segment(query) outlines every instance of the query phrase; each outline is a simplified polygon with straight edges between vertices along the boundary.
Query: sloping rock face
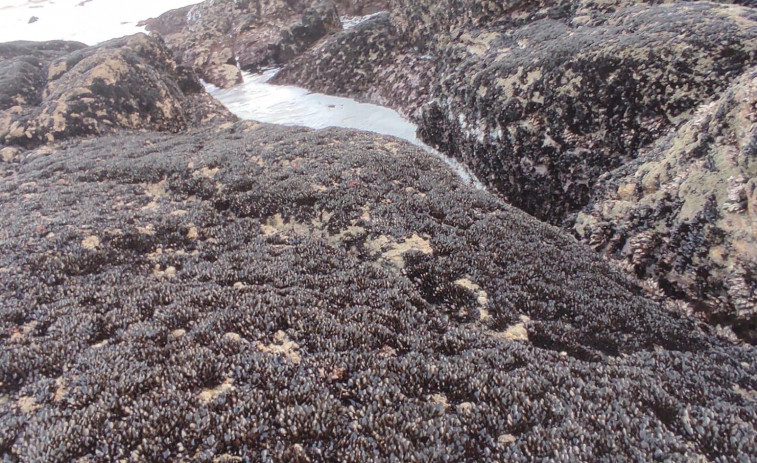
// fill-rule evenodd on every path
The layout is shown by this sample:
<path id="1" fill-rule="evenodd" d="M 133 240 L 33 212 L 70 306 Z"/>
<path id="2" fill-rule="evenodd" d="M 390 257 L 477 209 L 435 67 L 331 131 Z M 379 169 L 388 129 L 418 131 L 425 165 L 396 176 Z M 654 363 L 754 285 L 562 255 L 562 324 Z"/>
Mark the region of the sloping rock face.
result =
<path id="1" fill-rule="evenodd" d="M 4 167 L 0 187 L 0 454 L 11 461 L 133 460 L 180 461 L 412 461 L 627 461 L 664 458 L 670 461 L 753 461 L 757 451 L 757 351 L 732 345 L 700 330 L 692 320 L 641 297 L 632 282 L 559 229 L 538 221 L 485 192 L 466 187 L 442 162 L 398 139 L 345 130 L 313 131 L 240 122 L 180 133 L 124 133 L 54 144 L 32 153 L 21 163 Z"/>
<path id="2" fill-rule="evenodd" d="M 265 66 L 284 64 L 324 36 L 341 28 L 340 12 L 353 13 L 372 10 L 386 2 L 368 2 L 347 0 L 335 3 L 330 1 L 240 0 L 208 0 L 196 5 L 170 11 L 157 18 L 145 21 L 147 30 L 163 35 L 179 61 L 198 70 L 203 79 L 221 88 L 229 87 L 241 82 L 241 69 L 257 70 Z"/>
<path id="3" fill-rule="evenodd" d="M 286 2 L 282 0 L 257 0 L 249 1 L 220 0 L 204 2 L 167 12 L 157 18 L 146 21 L 146 30 L 162 35 L 173 52 L 176 60 L 196 69 L 205 81 L 222 88 L 230 87 L 243 81 L 238 66 L 254 66 L 268 56 L 268 46 L 278 40 L 280 31 L 296 21 L 303 8 L 299 2 Z"/>
<path id="4" fill-rule="evenodd" d="M 417 121 L 420 115 L 420 109 L 428 102 L 430 89 L 436 77 L 436 64 L 431 58 L 408 49 L 406 38 L 399 34 L 388 13 L 382 13 L 350 29 L 342 32 L 303 53 L 286 66 L 272 79 L 272 83 L 291 83 L 314 89 L 323 93 L 347 97 L 395 108 L 408 118 Z"/>
<path id="5" fill-rule="evenodd" d="M 0 97 L 0 110 L 6 110 L 14 106 L 33 105 L 39 104 L 41 99 L 40 89 L 44 87 L 47 79 L 47 67 L 50 61 L 61 56 L 86 47 L 86 45 L 75 42 L 53 41 L 43 43 L 19 41 L 0 44 Z"/>
<path id="6" fill-rule="evenodd" d="M 692 119 L 675 132 L 659 141 L 650 152 L 607 176 L 600 183 L 601 191 L 593 205 L 578 216 L 575 229 L 579 236 L 599 250 L 626 263 L 630 270 L 669 296 L 699 302 L 693 305 L 685 304 L 683 308 L 703 312 L 717 322 L 731 321 L 739 334 L 757 343 L 757 178 L 757 70 L 752 69 L 735 82 L 719 100 L 700 108 Z"/>
<path id="7" fill-rule="evenodd" d="M 348 31 L 350 38 L 337 37 L 322 56 L 311 53 L 284 70 L 276 82 L 301 84 L 317 90 L 325 89 L 403 108 L 406 114 L 417 115 L 423 140 L 462 160 L 512 204 L 544 220 L 559 224 L 589 202 L 593 182 L 602 174 L 625 163 L 700 104 L 726 88 L 754 59 L 757 46 L 757 12 L 746 7 L 705 3 L 678 3 L 655 6 L 626 3 L 595 9 L 592 3 L 455 2 L 427 5 L 423 2 L 397 2 L 393 10 L 393 26 L 375 23 L 374 27 Z M 417 71 L 397 65 L 396 57 L 408 54 L 430 64 Z M 368 77 L 333 84 L 334 70 L 344 68 Z M 404 72 L 415 76 L 386 86 L 387 76 Z M 386 44 L 391 44 L 389 55 L 376 52 Z M 427 104 L 418 114 L 418 106 L 424 97 Z M 408 101 L 404 96 L 410 92 L 418 96 Z M 428 80 L 436 85 L 429 93 Z"/>
<path id="8" fill-rule="evenodd" d="M 175 132 L 222 113 L 229 119 L 229 114 L 219 110 L 218 104 L 203 93 L 201 84 L 191 70 L 176 66 L 161 40 L 139 34 L 133 36 L 112 40 L 94 47 L 84 47 L 80 44 L 53 42 L 36 45 L 17 42 L 0 46 L 0 64 L 6 85 L 0 91 L 0 145 L 15 145 L 28 148 L 56 140 L 77 136 L 107 133 L 118 128 L 162 130 Z"/>
<path id="9" fill-rule="evenodd" d="M 697 2 L 580 1 L 540 2 L 423 2 L 396 0 L 391 16 L 343 33 L 286 66 L 276 78 L 276 82 L 295 84 L 392 106 L 418 122 L 421 139 L 466 163 L 481 179 L 512 204 L 544 220 L 572 229 L 579 211 L 598 220 L 601 226 L 580 224 L 580 236 L 624 261 L 631 258 L 625 240 L 649 227 L 650 220 L 619 225 L 608 224 L 609 217 L 625 217 L 625 212 L 597 212 L 605 207 L 606 175 L 640 157 L 654 156 L 671 130 L 679 130 L 702 107 L 718 99 L 736 79 L 754 66 L 757 47 L 757 5 L 752 1 L 711 3 Z M 733 259 L 717 257 L 713 268 L 709 257 L 694 258 L 682 267 L 669 261 L 672 255 L 719 253 L 717 243 L 731 239 L 712 237 L 647 243 L 644 264 L 622 265 L 647 281 L 645 285 L 696 308 L 714 323 L 733 323 L 746 339 L 752 339 L 754 294 L 757 287 L 750 256 L 731 270 L 713 270 L 733 267 Z M 678 208 L 666 207 L 661 195 L 636 194 L 627 201 L 645 200 L 626 209 L 652 209 L 663 237 L 671 234 Z M 740 197 L 755 174 L 751 168 L 741 169 L 732 181 L 732 170 L 716 168 L 710 182 L 720 184 L 713 208 L 727 205 L 720 187 L 732 182 L 733 195 Z M 754 234 L 752 222 L 739 220 L 726 227 L 736 244 Z M 748 137 L 739 141 L 717 138 L 723 150 L 750 143 L 747 132 L 736 130 L 734 135 Z M 659 249 L 684 243 L 686 251 Z M 671 168 L 687 168 L 687 162 L 675 162 Z M 669 175 L 686 177 L 688 173 L 675 171 Z M 347 78 L 339 80 L 336 71 L 345 73 Z"/>
<path id="10" fill-rule="evenodd" d="M 594 183 L 601 174 L 625 163 L 700 104 L 719 93 L 754 60 L 757 47 L 757 12 L 742 7 L 695 3 L 654 6 L 632 6 L 594 20 L 574 17 L 570 24 L 550 19 L 535 21 L 509 34 L 481 29 L 460 34 L 455 44 L 447 48 L 433 102 L 424 109 L 421 135 L 464 161 L 512 204 L 544 220 L 559 223 L 590 200 Z"/>
<path id="11" fill-rule="evenodd" d="M 304 11 L 300 22 L 281 31 L 279 40 L 269 47 L 269 64 L 284 64 L 302 52 L 327 34 L 343 28 L 335 5 L 330 2 L 321 2 Z"/>

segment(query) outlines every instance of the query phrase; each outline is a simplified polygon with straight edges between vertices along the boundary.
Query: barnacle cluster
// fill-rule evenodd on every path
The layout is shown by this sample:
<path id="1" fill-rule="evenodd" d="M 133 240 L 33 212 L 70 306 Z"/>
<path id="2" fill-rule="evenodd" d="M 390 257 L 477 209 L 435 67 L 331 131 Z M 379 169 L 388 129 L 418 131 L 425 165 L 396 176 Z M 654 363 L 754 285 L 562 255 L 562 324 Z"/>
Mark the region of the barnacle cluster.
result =
<path id="1" fill-rule="evenodd" d="M 631 273 L 652 283 L 658 294 L 691 306 L 701 316 L 716 324 L 728 326 L 742 339 L 755 344 L 757 340 L 757 239 L 754 226 L 757 209 L 757 180 L 749 170 L 757 151 L 757 116 L 753 109 L 757 103 L 757 69 L 753 68 L 737 79 L 720 98 L 700 108 L 691 120 L 656 143 L 645 155 L 606 176 L 597 186 L 596 201 L 577 216 L 574 230 L 577 236 L 597 250 L 620 261 Z"/>
<path id="2" fill-rule="evenodd" d="M 757 292 L 755 230 L 757 182 L 750 167 L 755 151 L 755 39 L 757 31 L 756 2 L 749 0 L 687 1 L 587 0 L 496 2 L 485 0 L 393 0 L 392 11 L 335 36 L 286 65 L 274 80 L 393 107 L 418 122 L 420 139 L 466 164 L 486 185 L 510 203 L 543 220 L 570 229 L 595 248 L 613 257 L 672 304 L 688 305 L 718 330 L 731 330 L 748 343 L 757 343 Z"/>
<path id="3" fill-rule="evenodd" d="M 737 346 L 701 330 L 694 322 L 642 297 L 631 281 L 556 228 L 543 224 L 484 192 L 467 187 L 438 160 L 392 138 L 338 129 L 313 131 L 240 122 L 230 126 L 197 128 L 181 134 L 131 133 L 55 144 L 53 153 L 33 151 L 0 181 L 0 454 L 5 461 L 344 461 L 653 461 L 754 461 L 757 454 L 757 366 L 754 348 Z"/>
<path id="4" fill-rule="evenodd" d="M 207 118 L 232 120 L 232 116 L 206 94 L 201 92 L 201 83 L 193 71 L 174 62 L 162 38 L 137 34 L 108 41 L 89 47 L 77 42 L 13 42 L 0 45 L 0 79 L 3 83 L 0 93 L 0 144 L 32 148 L 48 142 L 83 135 L 107 133 L 116 128 L 145 129 L 175 132 L 189 126 L 198 124 Z M 6 151 L 2 157 L 5 162 L 9 155 Z"/>

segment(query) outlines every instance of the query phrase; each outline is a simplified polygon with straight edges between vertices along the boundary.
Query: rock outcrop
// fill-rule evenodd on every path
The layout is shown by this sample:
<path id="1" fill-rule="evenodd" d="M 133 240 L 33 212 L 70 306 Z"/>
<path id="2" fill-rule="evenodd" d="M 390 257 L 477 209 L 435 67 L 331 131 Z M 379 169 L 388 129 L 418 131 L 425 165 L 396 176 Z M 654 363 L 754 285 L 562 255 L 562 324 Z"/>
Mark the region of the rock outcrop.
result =
<path id="1" fill-rule="evenodd" d="M 421 136 L 471 165 L 475 172 L 512 204 L 544 220 L 559 224 L 590 201 L 595 180 L 602 174 L 629 161 L 678 122 L 689 117 L 693 109 L 717 95 L 757 58 L 757 14 L 750 8 L 698 3 L 680 3 L 656 6 L 631 6 L 592 20 L 577 16 L 569 24 L 549 18 L 533 22 L 509 34 L 480 30 L 461 35 L 445 52 L 439 84 L 422 116 Z"/>
<path id="2" fill-rule="evenodd" d="M 738 334 L 754 343 L 757 338 L 757 182 L 757 71 L 752 69 L 735 82 L 717 101 L 701 107 L 692 119 L 675 132 L 663 138 L 645 155 L 604 177 L 598 184 L 601 189 L 592 206 L 578 216 L 575 227 L 578 236 L 609 256 L 622 260 L 634 274 L 645 280 L 662 295 L 685 301 L 678 305 L 686 311 L 702 313 L 716 323 L 732 323 Z"/>
<path id="3" fill-rule="evenodd" d="M 682 461 L 757 461 L 757 349 L 726 340 L 706 324 L 645 297 L 635 282 L 563 230 L 539 221 L 491 194 L 465 185 L 442 161 L 399 139 L 343 129 L 316 131 L 238 121 L 207 98 L 193 74 L 172 62 L 161 41 L 140 34 L 87 49 L 78 44 L 0 45 L 4 60 L 30 65 L 29 79 L 0 66 L 9 85 L 1 101 L 33 136 L 1 150 L 0 177 L 0 459 L 14 462 L 131 461 L 463 461 Z M 752 172 L 753 143 L 742 144 L 745 122 L 753 120 L 753 76 L 734 83 L 729 94 L 624 172 L 612 171 L 600 201 L 612 202 L 613 181 L 628 184 L 634 172 L 657 172 L 657 188 L 682 192 L 699 177 L 710 189 L 680 207 L 681 224 L 692 210 L 698 217 L 696 198 L 721 200 L 722 190 L 707 177 L 717 168 L 733 176 Z M 730 184 L 723 205 L 731 216 L 712 223 L 721 229 L 753 216 L 750 182 Z M 674 186 L 657 164 L 685 164 L 693 176 Z M 636 201 L 655 193 L 642 173 Z M 66 125 L 61 131 L 46 123 L 49 114 L 59 114 Z M 707 147 L 706 139 L 720 136 L 728 148 Z M 86 125 L 88 115 L 112 124 Z M 723 256 L 739 247 L 725 242 Z"/>
<path id="4" fill-rule="evenodd" d="M 738 347 L 701 330 L 692 320 L 644 298 L 631 281 L 559 229 L 540 222 L 487 193 L 467 187 L 443 163 L 408 143 L 368 133 L 334 129 L 319 131 L 238 122 L 174 133 L 118 133 L 88 140 L 74 139 L 32 151 L 21 163 L 5 167 L 0 186 L 0 455 L 8 460 L 61 462 L 74 460 L 241 461 L 530 461 L 541 456 L 557 461 L 670 460 L 753 461 L 757 451 L 757 353 L 753 347 Z"/>
<path id="5" fill-rule="evenodd" d="M 206 81 L 224 89 L 242 81 L 240 69 L 255 70 L 267 66 L 284 64 L 328 34 L 341 29 L 340 12 L 370 11 L 383 3 L 348 0 L 335 3 L 330 1 L 240 0 L 209 0 L 198 4 L 170 11 L 156 18 L 145 21 L 147 30 L 162 35 L 174 52 L 177 61 L 196 69 Z"/>
<path id="6" fill-rule="evenodd" d="M 52 60 L 61 56 L 86 47 L 86 45 L 77 42 L 54 41 L 41 43 L 35 42 L 18 41 L 0 44 L 0 106 L 0 110 L 5 111 L 15 106 L 38 105 L 41 101 L 41 89 L 45 86 L 47 79 L 47 67 Z"/>
<path id="7" fill-rule="evenodd" d="M 220 114 L 220 105 L 205 94 L 199 81 L 191 70 L 176 65 L 161 40 L 138 34 L 91 47 L 69 42 L 50 42 L 39 44 L 20 42 L 0 45 L 0 80 L 3 84 L 0 90 L 0 145 L 14 145 L 26 148 L 74 136 L 103 134 L 119 128 L 161 130 L 175 132 Z M 224 112 L 226 120 L 232 117 Z"/>
<path id="8" fill-rule="evenodd" d="M 572 229 L 580 210 L 604 223 L 602 177 L 656 150 L 669 134 L 691 120 L 700 107 L 720 98 L 730 85 L 757 63 L 757 12 L 755 2 L 644 2 L 632 0 L 596 1 L 567 0 L 556 2 L 414 1 L 396 0 L 390 16 L 340 34 L 288 64 L 274 80 L 393 106 L 418 122 L 421 139 L 464 162 L 506 201 L 544 220 Z M 648 252 L 643 270 L 634 263 L 633 275 L 654 279 L 663 292 L 702 310 L 712 322 L 732 324 L 747 338 L 757 283 L 750 258 L 735 270 L 707 272 L 709 259 L 695 259 L 682 270 L 668 274 L 670 263 L 654 260 L 680 251 Z M 587 229 L 596 245 L 617 256 L 627 239 L 648 226 L 647 222 Z M 676 208 L 665 207 L 658 196 L 647 196 L 629 209 L 651 207 L 665 230 L 678 222 Z M 685 253 L 707 256 L 720 238 L 688 239 Z M 732 181 L 733 195 L 742 195 L 755 173 L 748 168 Z M 728 184 L 731 173 L 726 169 L 717 171 L 717 184 Z M 748 139 L 728 142 L 718 149 L 749 143 Z M 678 246 L 675 240 L 669 244 L 644 244 L 648 247 Z M 746 223 L 727 227 L 749 232 Z M 730 259 L 715 265 L 731 268 Z M 718 197 L 716 207 L 724 206 L 726 199 Z M 670 176 L 687 176 L 687 172 L 672 172 Z M 698 277 L 680 276 L 693 271 Z M 616 243 L 606 248 L 608 238 Z M 684 278 L 674 285 L 670 279 Z"/>
<path id="9" fill-rule="evenodd" d="M 329 33 L 343 29 L 336 7 L 333 3 L 324 1 L 316 4 L 303 12 L 301 21 L 280 31 L 280 38 L 276 43 L 269 45 L 269 52 L 263 65 L 280 65 L 288 62 Z"/>
<path id="10" fill-rule="evenodd" d="M 331 90 L 402 108 L 406 114 L 417 115 L 423 140 L 462 160 L 512 204 L 540 218 L 558 224 L 589 203 L 593 183 L 602 174 L 627 162 L 679 121 L 690 116 L 692 110 L 721 91 L 754 61 L 757 42 L 757 16 L 752 8 L 696 2 L 653 6 L 624 1 L 622 7 L 595 9 L 582 2 L 546 3 L 434 2 L 434 7 L 421 2 L 396 2 L 391 26 L 375 20 L 373 27 L 353 30 L 331 40 L 333 46 L 321 55 L 309 54 L 283 70 L 276 82 L 297 83 L 316 90 Z M 409 63 L 425 61 L 430 64 L 417 71 L 397 65 L 396 56 L 411 55 Z M 335 70 L 351 69 L 338 85 L 333 83 Z M 385 76 L 403 73 L 412 75 L 393 82 Z M 427 104 L 418 114 L 418 103 L 425 98 Z M 391 44 L 389 54 L 375 50 Z M 349 78 L 357 73 L 367 76 L 360 80 Z M 419 95 L 408 100 L 407 93 Z"/>

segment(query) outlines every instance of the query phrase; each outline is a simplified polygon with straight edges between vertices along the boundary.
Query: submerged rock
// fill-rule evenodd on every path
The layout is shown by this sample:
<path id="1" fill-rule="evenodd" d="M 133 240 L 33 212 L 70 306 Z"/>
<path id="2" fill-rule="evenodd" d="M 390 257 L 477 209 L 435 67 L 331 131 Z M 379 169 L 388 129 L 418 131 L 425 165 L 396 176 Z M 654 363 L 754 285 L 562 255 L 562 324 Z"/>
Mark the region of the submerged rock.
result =
<path id="1" fill-rule="evenodd" d="M 559 229 L 540 222 L 487 193 L 465 186 L 441 161 L 398 139 L 342 129 L 317 131 L 238 122 L 180 132 L 118 133 L 88 140 L 74 139 L 32 151 L 21 163 L 5 166 L 0 184 L 0 452 L 7 460 L 52 462 L 91 459 L 234 461 L 240 458 L 281 461 L 530 461 L 539 454 L 557 461 L 649 460 L 661 455 L 671 461 L 754 459 L 757 433 L 755 348 L 734 346 L 701 330 L 693 321 L 640 296 L 632 282 Z"/>
<path id="2" fill-rule="evenodd" d="M 199 90 L 203 88 L 192 71 L 176 65 L 161 40 L 138 34 L 89 47 L 69 42 L 48 42 L 37 45 L 21 42 L 0 45 L 1 72 L 0 79 L 5 84 L 0 92 L 0 144 L 30 148 L 45 143 L 75 136 L 103 134 L 119 128 L 177 131 L 199 123 L 205 118 L 232 117 L 219 109 L 220 105 Z"/>

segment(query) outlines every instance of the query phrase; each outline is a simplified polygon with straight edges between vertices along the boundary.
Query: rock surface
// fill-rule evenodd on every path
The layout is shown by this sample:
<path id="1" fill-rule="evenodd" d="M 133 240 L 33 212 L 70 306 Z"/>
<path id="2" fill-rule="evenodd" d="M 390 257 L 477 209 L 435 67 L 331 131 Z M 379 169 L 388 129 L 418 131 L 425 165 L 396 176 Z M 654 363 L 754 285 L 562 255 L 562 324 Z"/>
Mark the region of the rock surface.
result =
<path id="1" fill-rule="evenodd" d="M 335 4 L 330 2 L 320 2 L 307 9 L 303 12 L 301 21 L 280 31 L 280 39 L 275 43 L 269 46 L 268 62 L 260 63 L 264 65 L 280 65 L 286 63 L 329 33 L 343 29 Z"/>
<path id="2" fill-rule="evenodd" d="M 56 143 L 33 151 L 20 163 L 3 167 L 0 190 L 0 455 L 12 461 L 132 460 L 181 461 L 343 461 L 529 461 L 542 457 L 557 461 L 629 461 L 663 456 L 669 461 L 753 461 L 757 451 L 757 353 L 753 347 L 737 347 L 701 330 L 693 321 L 640 296 L 632 282 L 559 229 L 540 222 L 484 192 L 467 187 L 440 161 L 398 139 L 345 130 L 315 131 L 238 122 L 179 133 L 123 133 Z"/>
<path id="3" fill-rule="evenodd" d="M 156 18 L 145 21 L 147 30 L 162 35 L 174 52 L 178 61 L 195 68 L 206 81 L 224 89 L 242 81 L 240 69 L 257 70 L 262 67 L 286 62 L 326 35 L 341 28 L 339 13 L 344 12 L 355 14 L 365 11 L 371 11 L 385 3 L 381 1 L 343 0 L 335 3 L 321 0 L 306 1 L 294 0 L 207 0 L 199 4 L 170 11 Z"/>
<path id="4" fill-rule="evenodd" d="M 90 47 L 68 42 L 48 42 L 40 44 L 17 42 L 0 45 L 0 136 L 0 145 L 15 145 L 27 148 L 74 136 L 103 134 L 119 128 L 162 130 L 175 132 L 222 113 L 229 120 L 228 113 L 219 110 L 219 104 L 202 92 L 202 86 L 192 71 L 176 65 L 161 40 L 139 34 Z"/>
<path id="5" fill-rule="evenodd" d="M 429 58 L 406 48 L 406 40 L 398 32 L 390 19 L 389 13 L 382 13 L 350 29 L 342 32 L 303 53 L 286 66 L 272 79 L 272 83 L 296 84 L 328 94 L 353 98 L 394 108 L 410 119 L 417 121 L 420 115 L 420 108 L 428 102 L 430 89 L 436 76 L 436 64 Z"/>
<path id="6" fill-rule="evenodd" d="M 417 1 L 395 0 L 390 17 L 379 18 L 361 28 L 343 32 L 287 65 L 275 80 L 391 106 L 418 121 L 421 139 L 464 162 L 486 183 L 510 203 L 542 219 L 572 230 L 577 214 L 598 217 L 602 230 L 592 225 L 580 234 L 618 258 L 627 259 L 626 240 L 651 226 L 648 218 L 632 224 L 608 225 L 611 216 L 619 219 L 625 212 L 596 212 L 605 206 L 603 176 L 656 150 L 670 132 L 691 121 L 701 106 L 719 99 L 732 83 L 755 65 L 757 45 L 757 11 L 755 2 L 642 2 L 633 0 L 599 1 L 568 0 L 555 2 Z M 746 339 L 754 339 L 754 296 L 757 284 L 751 256 L 731 270 L 733 258 L 698 258 L 669 274 L 673 254 L 718 255 L 720 237 L 685 239 L 685 251 L 659 248 L 679 246 L 680 241 L 647 243 L 644 264 L 623 265 L 638 277 L 655 279 L 654 289 L 700 309 L 711 322 L 734 324 Z M 651 208 L 663 237 L 678 223 L 676 208 L 666 207 L 661 194 L 644 196 L 644 201 L 626 205 L 626 211 Z M 716 230 L 734 232 L 734 243 L 742 242 L 741 236 L 754 236 L 754 223 L 739 220 Z M 742 169 L 733 182 L 734 195 L 742 195 L 755 174 L 751 167 Z M 718 139 L 718 150 L 750 143 L 747 131 L 734 131 L 741 141 Z M 730 182 L 731 168 L 713 172 L 708 180 L 721 186 Z M 675 162 L 673 176 L 686 176 L 687 162 Z M 725 206 L 726 199 L 720 195 L 714 207 Z"/>
<path id="7" fill-rule="evenodd" d="M 579 214 L 575 227 L 577 234 L 597 249 L 626 263 L 630 271 L 645 279 L 663 295 L 698 303 L 683 303 L 682 309 L 703 313 L 717 323 L 733 323 L 738 334 L 754 343 L 757 339 L 757 189 L 757 71 L 752 69 L 735 82 L 718 100 L 700 108 L 692 119 L 676 131 L 660 140 L 647 154 L 608 175 L 599 183 L 602 193 L 584 213 Z"/>
<path id="8" fill-rule="evenodd" d="M 0 97 L 0 111 L 5 111 L 15 106 L 36 105 L 41 102 L 41 90 L 47 81 L 47 67 L 50 61 L 61 56 L 86 47 L 86 45 L 76 42 L 52 41 L 43 43 L 19 41 L 0 44 Z"/>
<path id="9" fill-rule="evenodd" d="M 697 107 L 721 91 L 754 61 L 757 47 L 757 14 L 752 8 L 696 2 L 651 6 L 622 2 L 621 6 L 597 9 L 584 2 L 514 4 L 485 2 L 397 2 L 393 9 L 393 22 L 389 26 L 377 20 L 372 27 L 347 32 L 351 38 L 335 37 L 325 53 L 307 55 L 283 70 L 276 82 L 300 84 L 315 90 L 331 90 L 404 109 L 405 114 L 417 114 L 419 102 L 429 102 L 418 116 L 423 140 L 462 160 L 512 204 L 540 218 L 558 224 L 589 202 L 593 182 L 602 174 L 625 163 Z M 409 63 L 425 60 L 430 64 L 419 68 L 398 66 L 397 56 L 413 55 Z M 338 69 L 351 69 L 340 83 L 334 83 Z M 395 85 L 387 75 L 412 74 Z M 355 74 L 367 76 L 353 80 Z"/>

